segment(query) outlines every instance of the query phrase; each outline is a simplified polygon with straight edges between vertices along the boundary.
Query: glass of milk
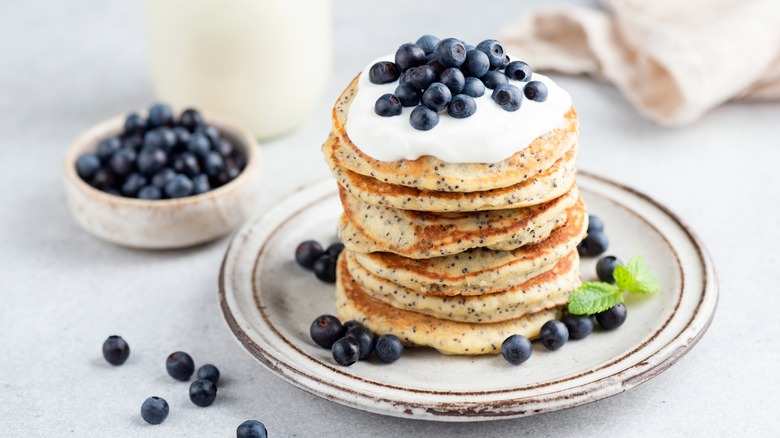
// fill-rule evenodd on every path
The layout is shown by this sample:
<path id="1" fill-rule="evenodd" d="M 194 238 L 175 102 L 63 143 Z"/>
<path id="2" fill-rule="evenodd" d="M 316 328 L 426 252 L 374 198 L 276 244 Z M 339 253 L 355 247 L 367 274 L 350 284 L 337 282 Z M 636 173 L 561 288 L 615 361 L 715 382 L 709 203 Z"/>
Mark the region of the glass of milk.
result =
<path id="1" fill-rule="evenodd" d="M 145 0 L 145 17 L 151 78 L 158 98 L 179 108 L 192 107 L 225 115 L 244 125 L 258 137 L 265 138 L 276 136 L 294 128 L 308 116 L 327 85 L 332 56 L 331 0 Z"/>

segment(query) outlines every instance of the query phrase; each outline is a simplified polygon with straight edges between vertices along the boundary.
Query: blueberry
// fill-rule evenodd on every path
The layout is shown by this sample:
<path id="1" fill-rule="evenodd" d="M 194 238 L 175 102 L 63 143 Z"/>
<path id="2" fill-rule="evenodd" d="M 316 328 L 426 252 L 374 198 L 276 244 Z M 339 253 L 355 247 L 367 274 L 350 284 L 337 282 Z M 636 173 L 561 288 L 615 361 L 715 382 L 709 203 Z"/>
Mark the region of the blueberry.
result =
<path id="1" fill-rule="evenodd" d="M 335 361 L 340 365 L 345 366 L 349 366 L 357 362 L 360 356 L 360 347 L 358 341 L 352 337 L 342 337 L 333 344 L 331 348 L 332 355 Z"/>
<path id="2" fill-rule="evenodd" d="M 147 131 L 144 136 L 143 145 L 144 149 L 167 149 L 167 142 L 162 133 L 162 132 L 157 129 L 152 129 L 154 130 Z"/>
<path id="3" fill-rule="evenodd" d="M 588 234 L 580 243 L 577 248 L 579 255 L 586 257 L 594 257 L 603 254 L 608 248 L 608 240 L 606 235 L 602 232 L 593 232 Z"/>
<path id="4" fill-rule="evenodd" d="M 229 140 L 225 139 L 220 139 L 214 147 L 215 152 L 216 151 L 225 158 L 227 158 L 232 155 L 235 150 L 233 144 Z"/>
<path id="5" fill-rule="evenodd" d="M 121 365 L 128 359 L 130 352 L 130 348 L 126 341 L 121 336 L 113 335 L 107 338 L 104 342 L 102 348 L 103 357 L 104 357 L 106 361 L 113 365 Z"/>
<path id="6" fill-rule="evenodd" d="M 403 84 L 406 83 L 411 82 L 411 78 L 412 72 L 416 69 L 414 68 L 409 68 L 402 73 L 399 78 L 399 84 Z"/>
<path id="7" fill-rule="evenodd" d="M 375 336 L 371 331 L 364 327 L 354 327 L 346 331 L 345 337 L 351 337 L 357 341 L 359 346 L 359 360 L 365 360 L 369 358 L 373 350 L 374 346 Z"/>
<path id="8" fill-rule="evenodd" d="M 374 110 L 377 115 L 384 117 L 390 117 L 400 115 L 402 112 L 403 107 L 399 98 L 392 94 L 388 93 L 379 97 L 375 103 Z"/>
<path id="9" fill-rule="evenodd" d="M 340 254 L 344 249 L 345 247 L 343 243 L 338 242 L 332 244 L 326 249 L 326 253 L 335 259 L 337 259 Z"/>
<path id="10" fill-rule="evenodd" d="M 135 151 L 139 151 L 143 145 L 143 135 L 140 134 L 136 135 L 130 135 L 126 136 L 121 139 L 122 144 L 122 148 L 126 148 L 131 149 Z"/>
<path id="11" fill-rule="evenodd" d="M 189 140 L 187 144 L 187 151 L 193 154 L 198 157 L 205 157 L 211 150 L 211 144 L 208 138 L 202 133 L 197 132 L 190 135 Z"/>
<path id="12" fill-rule="evenodd" d="M 215 175 L 225 169 L 225 162 L 222 156 L 218 152 L 212 151 L 207 153 L 204 160 L 203 167 L 206 174 L 210 176 Z"/>
<path id="13" fill-rule="evenodd" d="M 207 380 L 211 382 L 216 385 L 220 378 L 220 373 L 217 367 L 212 364 L 205 364 L 198 369 L 197 374 L 197 380 Z"/>
<path id="14" fill-rule="evenodd" d="M 141 416 L 147 423 L 155 425 L 162 423 L 167 418 L 169 411 L 169 406 L 165 399 L 155 396 L 153 396 L 146 399 L 141 406 Z"/>
<path id="15" fill-rule="evenodd" d="M 162 169 L 166 165 L 167 159 L 167 154 L 162 150 L 158 148 L 145 148 L 138 154 L 137 161 L 137 168 L 146 176 L 152 175 Z"/>
<path id="16" fill-rule="evenodd" d="M 503 47 L 500 42 L 496 40 L 489 39 L 481 42 L 476 46 L 476 49 L 484 53 L 488 57 L 490 69 L 495 70 L 503 66 L 504 60 L 506 55 Z"/>
<path id="17" fill-rule="evenodd" d="M 90 183 L 92 186 L 101 190 L 106 191 L 109 189 L 115 189 L 117 183 L 117 179 L 113 172 L 109 169 L 105 168 L 99 168 L 95 173 Z"/>
<path id="18" fill-rule="evenodd" d="M 174 115 L 172 109 L 167 105 L 160 103 L 155 103 L 149 108 L 148 123 L 151 128 L 154 128 L 162 126 L 174 126 Z"/>
<path id="19" fill-rule="evenodd" d="M 415 44 L 422 49 L 425 55 L 429 55 L 433 53 L 437 44 L 441 41 L 437 37 L 428 34 L 422 36 L 417 40 Z"/>
<path id="20" fill-rule="evenodd" d="M 396 361 L 402 356 L 404 349 L 403 345 L 397 336 L 390 334 L 386 334 L 377 338 L 374 349 L 375 354 L 380 361 L 386 363 L 391 363 Z"/>
<path id="21" fill-rule="evenodd" d="M 143 117 L 136 113 L 131 113 L 126 117 L 124 127 L 124 134 L 142 135 L 146 131 L 147 121 Z"/>
<path id="22" fill-rule="evenodd" d="M 509 83 L 507 77 L 502 73 L 498 71 L 488 71 L 481 79 L 485 87 L 489 89 L 494 89 L 501 85 Z"/>
<path id="23" fill-rule="evenodd" d="M 614 256 L 606 256 L 598 260 L 596 267 L 596 272 L 598 277 L 601 281 L 614 284 L 615 280 L 613 274 L 615 269 L 617 265 L 622 265 L 622 262 Z"/>
<path id="24" fill-rule="evenodd" d="M 426 54 L 422 48 L 412 43 L 405 43 L 398 48 L 395 54 L 395 63 L 402 71 L 412 67 L 416 67 L 425 63 Z"/>
<path id="25" fill-rule="evenodd" d="M 202 125 L 198 125 L 193 133 L 199 133 L 205 135 L 209 141 L 212 146 L 216 144 L 219 140 L 221 138 L 218 130 L 214 126 L 205 124 L 200 124 Z"/>
<path id="26" fill-rule="evenodd" d="M 458 94 L 461 92 L 465 84 L 465 77 L 459 69 L 455 68 L 449 68 L 443 72 L 440 76 L 439 81 L 449 88 L 450 91 L 453 95 Z"/>
<path id="27" fill-rule="evenodd" d="M 179 125 L 184 128 L 191 132 L 195 130 L 197 126 L 204 122 L 199 112 L 195 109 L 189 108 L 182 112 L 179 118 Z"/>
<path id="28" fill-rule="evenodd" d="M 120 139 L 116 137 L 110 137 L 102 140 L 98 143 L 97 150 L 97 155 L 101 162 L 108 162 L 113 154 L 119 150 L 122 145 Z"/>
<path id="29" fill-rule="evenodd" d="M 343 324 L 343 325 L 348 332 L 351 328 L 362 327 L 364 326 L 359 322 L 355 320 L 351 320 L 344 323 Z"/>
<path id="30" fill-rule="evenodd" d="M 411 83 L 414 87 L 418 89 L 423 90 L 427 89 L 436 79 L 437 75 L 436 70 L 431 66 L 426 64 L 426 65 L 419 66 L 413 69 L 410 75 L 410 79 Z"/>
<path id="31" fill-rule="evenodd" d="M 174 170 L 168 167 L 164 167 L 152 176 L 151 180 L 151 184 L 161 189 L 164 189 L 168 182 L 174 178 L 176 174 Z"/>
<path id="32" fill-rule="evenodd" d="M 419 105 L 410 113 L 410 123 L 412 127 L 418 130 L 426 131 L 435 127 L 439 122 L 439 114 L 423 105 Z"/>
<path id="33" fill-rule="evenodd" d="M 582 339 L 590 335 L 593 330 L 593 321 L 591 317 L 586 315 L 579 315 L 567 314 L 562 319 L 563 324 L 567 327 L 570 339 L 577 340 Z"/>
<path id="34" fill-rule="evenodd" d="M 320 280 L 327 283 L 336 283 L 336 270 L 337 262 L 335 258 L 326 253 L 315 260 L 312 269 L 316 277 Z"/>
<path id="35" fill-rule="evenodd" d="M 343 338 L 346 333 L 346 329 L 336 316 L 326 314 L 320 316 L 313 321 L 310 327 L 310 335 L 313 341 L 318 345 L 329 350 L 337 340 Z"/>
<path id="36" fill-rule="evenodd" d="M 459 94 L 453 97 L 448 107 L 448 114 L 455 118 L 465 118 L 469 117 L 475 113 L 477 108 L 476 103 L 473 98 L 464 94 Z"/>
<path id="37" fill-rule="evenodd" d="M 165 186 L 164 191 L 167 197 L 172 198 L 179 198 L 189 196 L 193 193 L 194 187 L 192 180 L 185 175 L 181 174 L 177 174 L 174 178 L 169 181 Z"/>
<path id="38" fill-rule="evenodd" d="M 483 96 L 486 88 L 484 84 L 480 79 L 473 77 L 467 77 L 465 81 L 464 87 L 462 91 L 462 94 L 476 98 Z"/>
<path id="39" fill-rule="evenodd" d="M 532 348 L 532 344 L 529 339 L 524 336 L 517 334 L 510 336 L 503 341 L 501 348 L 501 353 L 506 361 L 514 365 L 518 365 L 523 363 L 531 357 L 533 349 Z"/>
<path id="40" fill-rule="evenodd" d="M 381 61 L 374 64 L 369 71 L 369 80 L 375 84 L 384 84 L 393 82 L 398 80 L 402 70 L 393 62 L 385 61 Z"/>
<path id="41" fill-rule="evenodd" d="M 479 78 L 485 75 L 490 70 L 490 64 L 488 56 L 484 52 L 474 49 L 467 52 L 465 61 L 461 68 L 465 76 Z"/>
<path id="42" fill-rule="evenodd" d="M 161 138 L 162 142 L 162 149 L 167 152 L 175 148 L 178 142 L 177 136 L 173 129 L 166 127 L 160 127 L 155 130 Z"/>
<path id="43" fill-rule="evenodd" d="M 111 157 L 109 165 L 114 174 L 123 177 L 133 171 L 137 155 L 133 149 L 125 148 L 121 148 Z"/>
<path id="44" fill-rule="evenodd" d="M 307 269 L 312 269 L 314 263 L 324 252 L 322 246 L 317 242 L 313 240 L 307 240 L 298 245 L 295 252 L 295 258 L 297 263 L 301 266 Z"/>
<path id="45" fill-rule="evenodd" d="M 84 181 L 90 181 L 101 167 L 101 162 L 97 155 L 93 153 L 85 153 L 80 155 L 76 161 L 76 167 L 77 173 Z"/>
<path id="46" fill-rule="evenodd" d="M 191 135 L 190 131 L 183 127 L 177 125 L 172 131 L 175 137 L 175 146 L 171 149 L 176 152 L 180 152 L 185 151 Z"/>
<path id="47" fill-rule="evenodd" d="M 466 49 L 463 42 L 454 38 L 447 38 L 442 40 L 436 45 L 434 51 L 436 61 L 437 60 L 445 67 L 458 67 L 464 63 L 466 56 Z"/>
<path id="48" fill-rule="evenodd" d="M 452 94 L 448 87 L 440 82 L 437 82 L 430 85 L 428 89 L 422 94 L 422 104 L 434 111 L 439 112 L 444 110 L 451 100 Z"/>
<path id="49" fill-rule="evenodd" d="M 596 320 L 601 328 L 605 330 L 613 330 L 621 326 L 625 322 L 627 315 L 627 309 L 623 303 L 619 303 L 614 306 L 606 310 L 595 315 Z"/>
<path id="50" fill-rule="evenodd" d="M 529 81 L 531 77 L 532 73 L 530 66 L 524 62 L 520 61 L 513 61 L 508 64 L 505 69 L 505 75 L 510 78 L 519 81 Z"/>
<path id="51" fill-rule="evenodd" d="M 147 185 L 140 188 L 137 194 L 137 199 L 153 200 L 157 200 L 162 198 L 162 194 L 161 189 L 153 185 Z"/>
<path id="52" fill-rule="evenodd" d="M 541 343 L 550 350 L 554 351 L 559 349 L 568 341 L 569 333 L 566 325 L 558 320 L 549 320 L 542 326 L 539 337 Z"/>
<path id="53" fill-rule="evenodd" d="M 401 103 L 402 106 L 407 107 L 411 107 L 415 106 L 419 104 L 422 92 L 416 88 L 413 84 L 408 82 L 400 84 L 395 90 L 394 93 Z"/>
<path id="54" fill-rule="evenodd" d="M 425 64 L 427 65 L 434 69 L 437 77 L 439 75 L 447 68 L 441 64 L 438 60 L 434 59 L 433 59 L 429 61 Z"/>
<path id="55" fill-rule="evenodd" d="M 205 174 L 198 174 L 192 178 L 193 186 L 193 195 L 201 194 L 210 191 L 211 187 L 208 176 Z"/>
<path id="56" fill-rule="evenodd" d="M 548 90 L 545 84 L 539 81 L 529 81 L 525 86 L 523 90 L 526 97 L 530 100 L 540 102 L 544 102 L 547 98 L 548 94 Z"/>
<path id="57" fill-rule="evenodd" d="M 506 55 L 503 63 L 500 69 L 505 69 L 508 65 L 510 63 L 510 59 L 508 55 Z"/>
<path id="58" fill-rule="evenodd" d="M 268 438 L 267 434 L 267 430 L 263 423 L 259 421 L 255 420 L 247 420 L 240 424 L 236 432 L 236 438 Z"/>
<path id="59" fill-rule="evenodd" d="M 147 184 L 146 178 L 142 175 L 138 173 L 130 173 L 125 180 L 121 188 L 121 191 L 124 196 L 131 197 L 136 197 L 140 189 Z"/>
<path id="60" fill-rule="evenodd" d="M 169 355 L 166 360 L 166 369 L 169 375 L 175 379 L 182 381 L 186 381 L 190 378 L 194 371 L 194 362 L 190 355 L 180 350 Z"/>
<path id="61" fill-rule="evenodd" d="M 518 87 L 510 84 L 503 84 L 495 88 L 492 94 L 492 99 L 503 109 L 510 112 L 517 111 L 521 106 L 523 97 L 522 93 Z"/>
<path id="62" fill-rule="evenodd" d="M 604 224 L 602 220 L 597 216 L 593 215 L 589 215 L 589 224 L 587 228 L 587 232 L 588 234 L 596 232 L 604 232 Z"/>
<path id="63" fill-rule="evenodd" d="M 196 175 L 201 173 L 201 167 L 196 157 L 191 152 L 185 152 L 175 157 L 173 161 L 173 168 L 176 172 L 185 174 L 190 177 L 194 177 Z"/>
<path id="64" fill-rule="evenodd" d="M 211 380 L 199 379 L 201 380 L 196 380 L 190 385 L 189 392 L 189 397 L 193 404 L 202 407 L 210 406 L 215 401 L 217 393 L 217 387 Z"/>

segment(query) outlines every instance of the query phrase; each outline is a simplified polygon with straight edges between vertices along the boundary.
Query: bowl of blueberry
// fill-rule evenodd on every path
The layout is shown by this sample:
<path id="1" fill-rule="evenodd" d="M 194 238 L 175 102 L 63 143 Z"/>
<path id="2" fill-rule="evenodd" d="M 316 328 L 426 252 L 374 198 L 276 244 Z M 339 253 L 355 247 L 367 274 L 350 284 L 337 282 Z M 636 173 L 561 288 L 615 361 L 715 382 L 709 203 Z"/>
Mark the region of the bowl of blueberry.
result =
<path id="1" fill-rule="evenodd" d="M 226 234 L 250 215 L 258 193 L 259 154 L 254 137 L 245 129 L 226 118 L 189 108 L 176 114 L 168 105 L 155 103 L 147 111 L 118 116 L 95 125 L 79 136 L 73 143 L 67 155 L 65 165 L 65 186 L 69 207 L 75 219 L 85 230 L 99 238 L 124 246 L 152 249 L 178 248 L 204 243 Z"/>

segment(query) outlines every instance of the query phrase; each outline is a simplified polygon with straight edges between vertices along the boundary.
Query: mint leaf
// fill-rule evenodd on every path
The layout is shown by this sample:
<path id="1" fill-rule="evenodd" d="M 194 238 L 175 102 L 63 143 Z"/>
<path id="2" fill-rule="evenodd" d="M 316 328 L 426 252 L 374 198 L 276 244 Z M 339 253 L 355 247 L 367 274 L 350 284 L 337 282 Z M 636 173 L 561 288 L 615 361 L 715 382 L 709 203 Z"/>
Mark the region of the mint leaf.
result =
<path id="1" fill-rule="evenodd" d="M 615 268 L 613 275 L 617 285 L 622 290 L 633 293 L 648 294 L 653 294 L 659 291 L 661 287 L 659 282 L 653 277 L 648 268 L 645 259 L 641 256 L 633 256 L 625 266 L 619 265 Z"/>
<path id="2" fill-rule="evenodd" d="M 577 289 L 572 294 L 569 300 L 568 309 L 570 313 L 578 315 L 591 315 L 606 310 L 623 301 L 623 295 L 620 289 L 616 286 L 608 283 L 600 282 L 585 282 Z"/>

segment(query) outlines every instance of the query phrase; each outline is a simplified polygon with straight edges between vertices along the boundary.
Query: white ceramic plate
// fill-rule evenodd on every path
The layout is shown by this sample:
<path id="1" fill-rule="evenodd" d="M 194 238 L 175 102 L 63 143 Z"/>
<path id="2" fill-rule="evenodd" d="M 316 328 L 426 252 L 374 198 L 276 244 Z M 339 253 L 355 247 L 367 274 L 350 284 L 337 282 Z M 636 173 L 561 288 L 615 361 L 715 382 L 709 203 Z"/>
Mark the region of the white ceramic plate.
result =
<path id="1" fill-rule="evenodd" d="M 672 213 L 645 195 L 601 178 L 580 172 L 578 182 L 590 212 L 603 218 L 611 245 L 608 252 L 625 260 L 636 254 L 643 254 L 664 288 L 653 297 L 627 297 L 628 318 L 623 326 L 612 332 L 596 332 L 584 340 L 571 341 L 554 353 L 535 343 L 532 359 L 519 366 L 510 365 L 499 356 L 444 356 L 431 349 L 407 349 L 400 360 L 390 365 L 371 360 L 346 367 L 336 366 L 329 351 L 319 348 L 309 339 L 309 325 L 319 314 L 336 313 L 333 285 L 324 284 L 294 262 L 294 250 L 299 242 L 312 238 L 324 243 L 335 242 L 336 221 L 341 211 L 335 181 L 325 181 L 294 194 L 267 215 L 250 222 L 236 235 L 224 259 L 220 279 L 220 302 L 225 319 L 240 344 L 272 372 L 296 386 L 328 400 L 379 414 L 443 421 L 472 421 L 518 417 L 558 410 L 599 400 L 641 384 L 672 365 L 700 339 L 713 317 L 717 299 L 717 284 L 711 260 L 695 236 Z M 595 260 L 585 259 L 582 268 L 585 280 L 594 280 Z"/>

